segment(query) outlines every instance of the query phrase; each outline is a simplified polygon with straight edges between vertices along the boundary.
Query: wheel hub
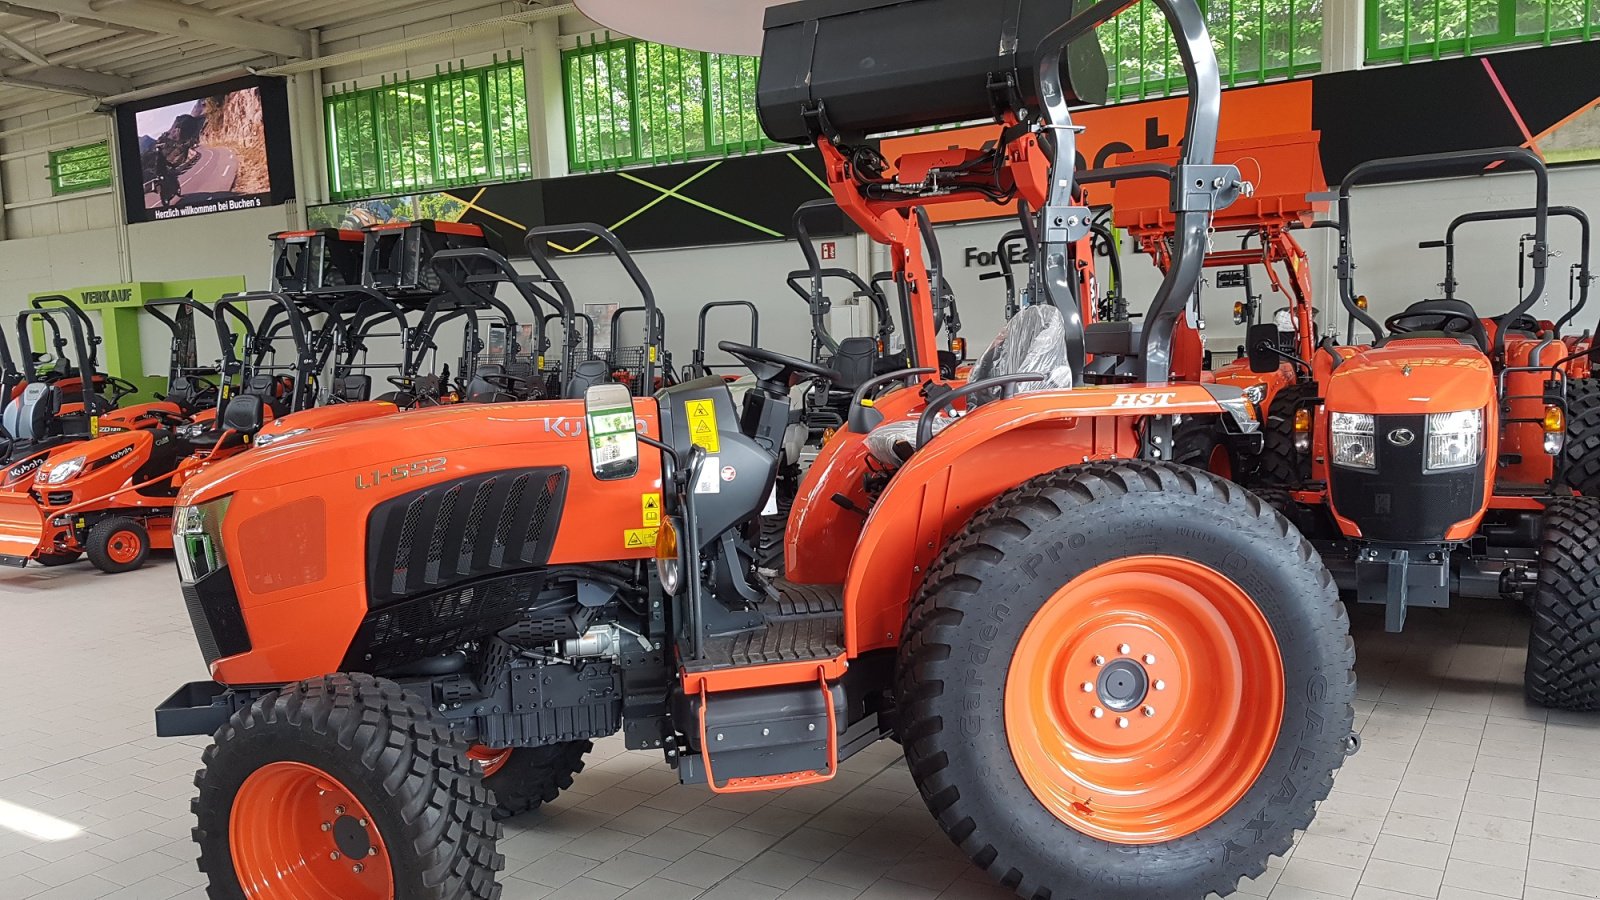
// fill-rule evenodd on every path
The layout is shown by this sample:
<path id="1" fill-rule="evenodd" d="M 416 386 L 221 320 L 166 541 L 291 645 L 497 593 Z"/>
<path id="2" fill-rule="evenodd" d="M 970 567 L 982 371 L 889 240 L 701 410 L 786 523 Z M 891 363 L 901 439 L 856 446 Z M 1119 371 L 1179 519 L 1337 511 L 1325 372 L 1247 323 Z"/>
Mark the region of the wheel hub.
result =
<path id="1" fill-rule="evenodd" d="M 1102 706 L 1114 712 L 1126 712 L 1133 709 L 1143 702 L 1148 693 L 1151 679 L 1143 666 L 1133 659 L 1123 658 L 1108 663 L 1102 670 L 1097 682 L 1096 691 Z"/>
<path id="2" fill-rule="evenodd" d="M 366 820 L 349 815 L 345 815 L 338 818 L 333 824 L 332 830 L 336 846 L 344 856 L 353 860 L 364 860 L 371 851 L 373 845 L 368 832 Z"/>

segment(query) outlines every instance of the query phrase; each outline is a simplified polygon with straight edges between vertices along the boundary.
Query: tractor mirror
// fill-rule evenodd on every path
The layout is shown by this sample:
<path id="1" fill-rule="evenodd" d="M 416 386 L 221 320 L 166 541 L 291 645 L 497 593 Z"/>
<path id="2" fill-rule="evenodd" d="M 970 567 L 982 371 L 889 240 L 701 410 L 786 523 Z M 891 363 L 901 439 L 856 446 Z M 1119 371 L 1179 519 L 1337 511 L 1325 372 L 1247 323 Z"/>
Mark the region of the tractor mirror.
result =
<path id="1" fill-rule="evenodd" d="M 222 414 L 222 425 L 225 430 L 230 430 L 242 435 L 254 435 L 264 427 L 266 417 L 264 401 L 253 395 L 235 396 L 229 400 Z"/>
<path id="2" fill-rule="evenodd" d="M 1269 322 L 1251 326 L 1246 332 L 1246 349 L 1250 370 L 1255 373 L 1263 374 L 1277 371 L 1283 361 L 1277 350 L 1279 332 L 1276 324 Z"/>
<path id="3" fill-rule="evenodd" d="M 590 386 L 585 393 L 585 407 L 593 473 L 599 480 L 614 480 L 634 477 L 638 470 L 639 456 L 637 426 L 631 393 L 625 385 L 610 383 Z"/>

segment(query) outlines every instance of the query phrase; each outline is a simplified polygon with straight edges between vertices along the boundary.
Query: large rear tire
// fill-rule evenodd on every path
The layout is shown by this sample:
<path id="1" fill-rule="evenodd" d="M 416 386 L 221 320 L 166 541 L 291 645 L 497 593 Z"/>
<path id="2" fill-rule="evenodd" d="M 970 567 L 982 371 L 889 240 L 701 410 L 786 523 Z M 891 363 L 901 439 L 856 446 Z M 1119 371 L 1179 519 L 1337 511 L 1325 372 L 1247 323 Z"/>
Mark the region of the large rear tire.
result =
<path id="1" fill-rule="evenodd" d="M 500 828 L 491 818 L 491 800 L 477 767 L 427 704 L 392 682 L 365 675 L 336 674 L 290 685 L 235 713 L 217 733 L 195 778 L 199 793 L 192 803 L 200 868 L 209 878 L 208 896 L 216 900 L 382 900 L 494 900 L 502 892 L 494 877 L 505 861 L 494 849 Z"/>
<path id="2" fill-rule="evenodd" d="M 574 776 L 584 769 L 584 756 L 593 749 L 592 741 L 580 740 L 538 747 L 529 747 L 492 751 L 474 747 L 468 755 L 479 763 L 483 771 L 483 784 L 493 792 L 495 819 L 506 819 L 535 810 L 545 803 L 556 799 L 560 792 L 574 785 Z"/>
<path id="3" fill-rule="evenodd" d="M 1032 479 L 980 511 L 937 559 L 911 612 L 896 675 L 901 734 L 912 776 L 943 829 L 982 868 L 1021 896 L 1126 900 L 1226 894 L 1290 848 L 1294 831 L 1307 827 L 1345 754 L 1353 719 L 1353 646 L 1332 579 L 1307 542 L 1270 506 L 1238 486 L 1192 468 L 1139 461 L 1079 465 Z"/>
<path id="4" fill-rule="evenodd" d="M 1600 711 L 1600 497 L 1556 499 L 1546 508 L 1538 576 L 1531 603 L 1533 613 L 1525 672 L 1525 694 L 1531 702 L 1549 708 L 1578 711 Z"/>

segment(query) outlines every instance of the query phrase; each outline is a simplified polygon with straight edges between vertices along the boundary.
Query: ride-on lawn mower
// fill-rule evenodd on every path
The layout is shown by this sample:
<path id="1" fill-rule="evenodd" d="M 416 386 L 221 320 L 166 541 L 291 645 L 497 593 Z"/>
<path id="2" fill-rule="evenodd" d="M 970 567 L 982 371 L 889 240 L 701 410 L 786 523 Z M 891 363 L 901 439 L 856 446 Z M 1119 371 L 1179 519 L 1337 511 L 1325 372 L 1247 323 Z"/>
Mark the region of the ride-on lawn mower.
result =
<path id="1" fill-rule="evenodd" d="M 1362 602 L 1384 606 L 1387 629 L 1399 631 L 1411 607 L 1447 608 L 1452 595 L 1521 599 L 1533 609 L 1525 688 L 1530 699 L 1542 705 L 1570 709 L 1600 709 L 1600 661 L 1592 632 L 1600 606 L 1600 498 L 1575 495 L 1567 478 L 1575 466 L 1563 455 L 1567 421 L 1592 411 L 1600 396 L 1591 383 L 1568 374 L 1580 361 L 1551 324 L 1528 315 L 1544 292 L 1548 262 L 1548 186 L 1544 163 L 1527 149 L 1511 148 L 1371 161 L 1353 168 L 1339 190 L 1340 294 L 1348 313 L 1375 336 L 1369 346 L 1337 346 L 1325 339 L 1309 362 L 1311 390 L 1300 400 L 1291 424 L 1293 439 L 1267 443 L 1264 453 L 1288 444 L 1292 455 L 1260 470 L 1293 472 L 1274 498 L 1314 541 L 1336 578 Z M 1481 171 L 1495 165 L 1530 170 L 1536 189 L 1531 246 L 1531 285 L 1511 310 L 1489 320 L 1455 296 L 1417 301 L 1380 326 L 1357 301 L 1349 196 L 1359 183 Z M 1276 370 L 1283 356 L 1267 323 L 1251 330 L 1248 349 L 1256 371 Z"/>
<path id="2" fill-rule="evenodd" d="M 1132 382 L 1084 386 L 1085 337 L 1071 287 L 1073 248 L 1089 225 L 1072 192 L 1075 132 L 1067 104 L 1093 95 L 1065 77 L 1067 59 L 1103 65 L 1093 30 L 1133 0 L 1072 15 L 1065 4 L 1021 3 L 1016 8 L 924 1 L 793 4 L 770 11 L 757 105 L 769 137 L 819 145 L 840 207 L 893 252 L 911 311 L 911 365 L 860 387 L 846 422 L 802 482 L 788 538 L 789 579 L 767 580 L 752 562 L 752 532 L 773 488 L 794 378 L 832 375 L 807 360 L 723 341 L 758 379 L 740 411 L 722 378 L 698 378 L 637 399 L 621 384 L 568 384 L 585 399 L 415 411 L 244 454 L 189 482 L 175 526 L 183 593 L 214 681 L 186 685 L 156 711 L 159 734 L 213 734 L 197 783 L 195 837 L 214 898 L 496 898 L 496 817 L 532 809 L 569 785 L 592 738 L 622 731 L 630 748 L 660 750 L 682 779 L 720 793 L 791 789 L 830 780 L 848 756 L 884 736 L 904 743 L 912 775 L 941 825 L 981 867 L 1024 897 L 1150 898 L 1228 893 L 1308 825 L 1350 743 L 1353 653 L 1329 574 L 1289 522 L 1242 487 L 1169 460 L 1172 416 L 1210 414 L 1253 428 L 1240 390 L 1167 381 L 1166 350 L 1175 319 L 1196 284 L 1210 214 L 1240 192 L 1237 170 L 1212 163 L 1221 81 L 1202 12 L 1195 0 L 1156 0 L 1177 34 L 1192 97 L 1184 159 L 1170 170 L 1181 227 L 1171 270 L 1151 305 Z M 913 210 L 920 204 L 1023 195 L 1041 214 L 1037 253 L 1049 296 L 1011 321 L 989 379 L 956 386 L 939 378 L 933 295 Z M 888 162 L 859 141 L 871 132 L 970 121 L 999 105 L 998 141 Z M 622 261 L 654 319 L 652 292 L 614 235 L 586 225 L 532 229 L 527 247 L 546 279 L 557 282 L 545 242 L 569 229 L 594 237 Z M 885 436 L 912 452 L 885 459 Z M 864 68 L 863 55 L 900 64 Z"/>

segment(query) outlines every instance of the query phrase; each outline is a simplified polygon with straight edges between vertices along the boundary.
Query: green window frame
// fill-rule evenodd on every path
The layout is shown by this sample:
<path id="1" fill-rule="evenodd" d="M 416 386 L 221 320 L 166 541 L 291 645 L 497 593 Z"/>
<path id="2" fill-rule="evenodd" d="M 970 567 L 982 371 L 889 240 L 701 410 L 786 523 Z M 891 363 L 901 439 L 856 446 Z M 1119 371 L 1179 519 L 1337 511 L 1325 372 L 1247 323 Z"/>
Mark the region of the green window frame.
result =
<path id="1" fill-rule="evenodd" d="M 1310 74 L 1322 70 L 1323 23 L 1325 0 L 1200 0 L 1216 50 L 1224 87 Z M 1112 102 L 1130 101 L 1181 92 L 1186 83 L 1170 29 L 1159 9 L 1149 0 L 1142 0 L 1099 29 L 1098 34 L 1111 71 L 1109 98 Z"/>
<path id="2" fill-rule="evenodd" d="M 761 130 L 756 112 L 755 94 L 759 60 L 753 57 L 705 53 L 628 38 L 597 40 L 562 53 L 564 106 L 567 126 L 569 168 L 574 172 L 592 172 L 639 164 L 670 162 L 757 152 L 777 146 Z"/>
<path id="3" fill-rule="evenodd" d="M 378 87 L 337 92 L 325 98 L 329 190 L 334 201 L 531 177 L 534 171 L 523 61 L 517 59 L 478 68 L 447 68 L 430 77 L 382 83 Z"/>
<path id="4" fill-rule="evenodd" d="M 48 160 L 49 174 L 53 196 L 110 187 L 113 181 L 109 143 L 105 140 L 50 152 Z"/>
<path id="5" fill-rule="evenodd" d="M 1499 48 L 1593 39 L 1600 26 L 1600 0 L 1365 0 L 1365 59 L 1371 63 L 1429 60 Z"/>

